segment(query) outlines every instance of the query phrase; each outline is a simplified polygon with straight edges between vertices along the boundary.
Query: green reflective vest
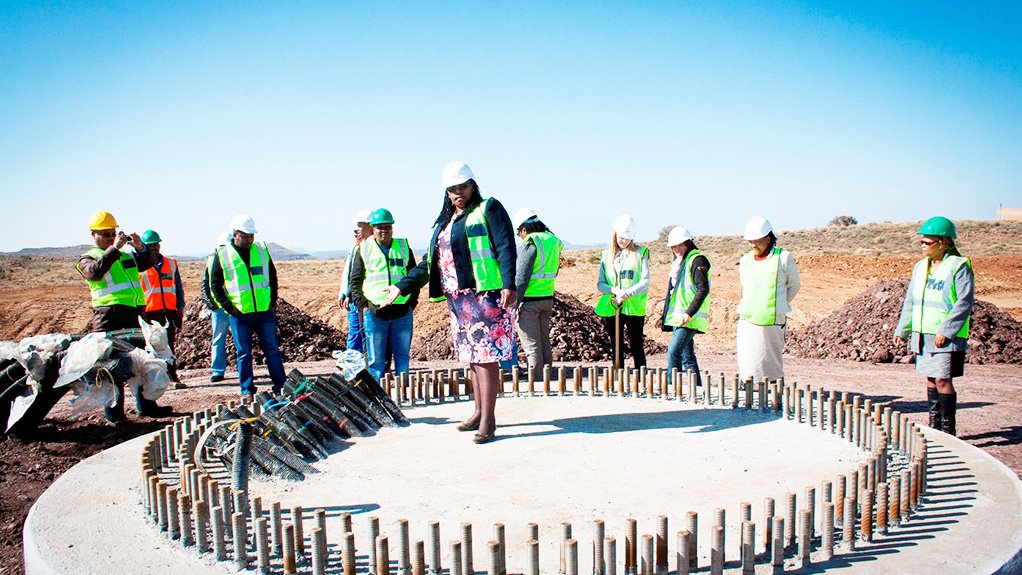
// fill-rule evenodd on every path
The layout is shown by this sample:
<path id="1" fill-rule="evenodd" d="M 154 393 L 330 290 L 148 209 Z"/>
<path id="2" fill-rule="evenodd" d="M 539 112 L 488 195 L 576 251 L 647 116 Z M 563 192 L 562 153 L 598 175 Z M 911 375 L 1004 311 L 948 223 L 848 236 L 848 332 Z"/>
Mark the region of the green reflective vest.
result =
<path id="1" fill-rule="evenodd" d="M 233 245 L 219 246 L 217 251 L 224 277 L 224 286 L 231 303 L 242 313 L 262 312 L 269 310 L 271 299 L 271 289 L 269 275 L 270 255 L 264 242 L 254 242 L 250 248 L 248 266 L 242 259 Z"/>
<path id="2" fill-rule="evenodd" d="M 692 266 L 697 256 L 702 255 L 698 250 L 693 249 L 686 254 L 681 273 L 669 299 L 667 311 L 664 321 L 666 325 L 686 327 L 701 332 L 705 333 L 707 328 L 710 299 L 709 293 L 705 298 L 695 314 L 685 324 L 681 325 L 681 318 L 695 298 L 697 292 L 695 284 L 692 279 Z M 709 281 L 709 272 L 706 279 Z"/>
<path id="3" fill-rule="evenodd" d="M 406 239 L 393 238 L 389 251 L 385 254 L 375 237 L 366 240 L 361 243 L 360 251 L 365 267 L 365 275 L 362 286 L 363 293 L 368 300 L 378 306 L 384 303 L 388 295 L 386 287 L 395 283 L 407 274 L 407 268 L 410 257 L 410 251 Z M 409 300 L 409 296 L 403 295 L 394 300 L 393 304 L 404 304 Z"/>
<path id="4" fill-rule="evenodd" d="M 206 257 L 206 264 L 205 273 L 206 275 L 205 280 L 207 288 L 208 288 L 213 268 L 214 257 L 212 254 Z M 214 307 L 215 311 L 221 309 L 221 306 L 211 294 L 206 294 L 208 298 Z"/>
<path id="5" fill-rule="evenodd" d="M 776 324 L 777 290 L 782 248 L 774 247 L 770 254 L 762 260 L 757 260 L 751 250 L 742 256 L 741 301 L 741 318 L 746 321 L 755 325 L 768 326 Z"/>
<path id="6" fill-rule="evenodd" d="M 465 230 L 471 261 L 471 266 L 477 292 L 500 290 L 504 287 L 501 279 L 499 261 L 493 248 L 485 215 L 485 210 L 491 198 L 484 199 L 465 216 Z M 431 269 L 435 246 L 430 246 L 434 248 L 427 253 L 427 263 Z M 431 301 L 443 301 L 445 296 L 431 298 Z"/>
<path id="7" fill-rule="evenodd" d="M 937 334 L 941 325 L 947 318 L 958 297 L 954 282 L 955 275 L 962 266 L 972 266 L 969 259 L 959 256 L 946 255 L 936 269 L 931 269 L 932 261 L 928 258 L 922 259 L 915 265 L 912 278 L 913 286 L 912 300 L 913 304 L 911 331 L 927 334 Z M 954 337 L 968 338 L 971 316 Z"/>
<path id="8" fill-rule="evenodd" d="M 554 295 L 554 283 L 559 269 L 560 253 L 564 245 L 556 236 L 549 232 L 538 232 L 529 234 L 525 237 L 524 242 L 531 242 L 535 245 L 537 252 L 532 274 L 523 297 L 546 297 Z"/>
<path id="9" fill-rule="evenodd" d="M 91 307 L 101 307 L 115 305 L 123 305 L 137 307 L 145 305 L 145 297 L 141 287 L 141 280 L 136 261 L 131 253 L 121 250 L 120 256 L 100 280 L 87 280 L 91 295 Z M 101 259 L 105 251 L 96 246 L 82 255 L 87 256 L 97 260 Z"/>
<path id="10" fill-rule="evenodd" d="M 356 243 L 350 251 L 342 266 L 341 285 L 339 295 L 345 297 L 350 296 L 350 285 L 349 278 L 355 254 L 360 248 L 360 243 Z"/>
<path id="11" fill-rule="evenodd" d="M 643 261 L 648 261 L 649 253 L 647 248 L 640 246 L 635 250 L 619 250 L 622 255 L 622 268 L 620 272 L 616 271 L 610 249 L 606 249 L 601 252 L 601 265 L 605 276 L 612 286 L 627 289 L 640 281 Z M 647 299 L 648 294 L 638 294 L 625 300 L 621 307 L 621 314 L 632 316 L 645 316 Z M 605 317 L 611 317 L 615 315 L 615 307 L 613 303 L 614 294 L 603 294 L 595 306 L 595 311 L 598 316 Z"/>

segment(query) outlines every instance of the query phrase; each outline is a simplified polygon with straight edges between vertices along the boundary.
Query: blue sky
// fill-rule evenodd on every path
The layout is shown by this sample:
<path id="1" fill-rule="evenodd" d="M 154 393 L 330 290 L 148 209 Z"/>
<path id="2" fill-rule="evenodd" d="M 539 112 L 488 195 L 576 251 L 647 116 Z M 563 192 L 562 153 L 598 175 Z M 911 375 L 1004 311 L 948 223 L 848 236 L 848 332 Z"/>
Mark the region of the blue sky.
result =
<path id="1" fill-rule="evenodd" d="M 484 194 L 499 198 L 509 211 L 531 206 L 560 236 L 573 243 L 604 243 L 615 215 L 629 212 L 638 220 L 640 240 L 653 238 L 664 225 L 682 224 L 699 234 L 738 234 L 748 216 L 764 214 L 781 230 L 821 226 L 836 215 L 853 215 L 861 221 L 915 221 L 937 213 L 957 219 L 992 219 L 999 204 L 1022 208 L 1022 3 L 923 2 L 516 2 L 512 3 L 208 2 L 3 2 L 0 7 L 0 196 L 8 219 L 0 236 L 0 251 L 90 242 L 85 222 L 98 208 L 113 212 L 126 230 L 158 229 L 169 253 L 205 253 L 235 212 L 251 213 L 264 240 L 311 250 L 347 249 L 352 215 L 362 208 L 387 207 L 397 218 L 396 234 L 423 246 L 441 203 L 440 170 L 451 159 L 471 164 Z"/>

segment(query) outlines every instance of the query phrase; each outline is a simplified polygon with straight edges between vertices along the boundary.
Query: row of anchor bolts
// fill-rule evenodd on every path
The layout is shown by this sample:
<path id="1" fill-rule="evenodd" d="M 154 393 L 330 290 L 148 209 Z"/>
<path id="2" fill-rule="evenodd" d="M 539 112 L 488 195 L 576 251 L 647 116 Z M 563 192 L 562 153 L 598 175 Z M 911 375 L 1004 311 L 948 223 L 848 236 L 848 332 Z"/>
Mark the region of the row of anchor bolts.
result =
<path id="1" fill-rule="evenodd" d="M 731 380 L 733 407 L 779 409 L 781 416 L 842 437 L 870 453 L 870 458 L 834 481 L 822 481 L 818 505 L 815 487 L 806 487 L 802 507 L 797 506 L 795 493 L 785 493 L 785 515 L 775 515 L 775 500 L 765 499 L 761 545 L 756 545 L 757 523 L 752 520 L 752 506 L 747 502 L 740 503 L 740 540 L 736 553 L 744 573 L 752 573 L 756 562 L 772 564 L 774 572 L 783 572 L 785 557 L 794 555 L 798 568 L 810 564 L 814 548 L 820 561 L 834 557 L 835 549 L 854 550 L 857 540 L 869 541 L 912 517 L 926 489 L 927 447 L 919 427 L 899 412 L 854 395 L 776 382 L 745 383 L 745 401 L 739 402 L 741 381 Z M 208 409 L 174 421 L 149 441 L 141 457 L 146 508 L 155 525 L 173 539 L 224 562 L 232 558 L 238 569 L 247 569 L 253 560 L 258 573 L 271 573 L 278 559 L 282 573 L 296 573 L 299 565 L 309 565 L 314 574 L 325 573 L 329 560 L 326 514 L 321 508 L 313 511 L 314 524 L 307 549 L 302 507 L 292 507 L 288 521 L 284 521 L 280 503 L 271 503 L 267 518 L 261 499 L 219 483 L 213 476 L 197 469 L 190 459 L 201 434 L 216 421 L 217 410 Z M 637 521 L 627 518 L 623 563 L 624 575 L 664 575 L 669 571 L 667 516 L 658 516 L 656 534 L 643 534 L 640 560 Z M 424 540 L 411 542 L 408 520 L 398 520 L 398 575 L 441 574 L 440 522 L 430 522 L 430 554 L 427 562 Z M 686 513 L 686 528 L 676 533 L 675 572 L 681 575 L 699 567 L 698 516 L 694 511 Z M 616 537 L 607 534 L 603 520 L 593 521 L 593 575 L 617 575 Z M 381 533 L 379 518 L 369 517 L 370 552 L 367 571 L 379 575 L 391 575 L 388 536 Z M 471 523 L 461 524 L 461 539 L 451 542 L 449 575 L 475 574 Z M 725 544 L 725 509 L 717 508 L 710 530 L 709 573 L 722 573 L 727 560 Z M 578 575 L 578 544 L 568 522 L 562 523 L 559 574 Z M 356 575 L 357 561 L 351 514 L 341 514 L 342 551 L 341 562 L 345 575 Z M 494 539 L 487 542 L 490 575 L 506 575 L 505 526 L 500 523 L 494 525 Z M 529 575 L 539 575 L 539 524 L 528 524 Z M 638 393 L 638 382 L 664 379 L 664 370 L 639 370 L 631 393 Z M 687 374 L 690 401 L 713 401 L 709 383 L 701 397 L 695 394 L 694 373 Z M 727 405 L 723 373 L 720 380 L 719 404 Z M 907 461 L 898 469 L 890 468 L 893 453 Z M 605 369 L 607 389 L 618 391 L 610 371 Z M 589 374 L 601 373 L 590 365 Z M 567 379 L 561 368 L 559 380 Z"/>

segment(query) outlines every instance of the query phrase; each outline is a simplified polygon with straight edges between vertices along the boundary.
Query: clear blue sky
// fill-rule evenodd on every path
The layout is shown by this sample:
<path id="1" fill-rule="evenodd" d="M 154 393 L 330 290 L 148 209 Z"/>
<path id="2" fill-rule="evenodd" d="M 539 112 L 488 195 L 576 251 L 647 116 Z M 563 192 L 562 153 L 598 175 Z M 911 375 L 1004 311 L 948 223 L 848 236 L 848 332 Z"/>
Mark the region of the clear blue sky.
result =
<path id="1" fill-rule="evenodd" d="M 396 234 L 423 246 L 442 199 L 440 168 L 456 158 L 471 164 L 484 194 L 498 197 L 510 212 L 531 206 L 561 236 L 573 243 L 605 243 L 613 217 L 626 211 L 638 219 L 640 240 L 653 238 L 662 226 L 682 223 L 698 234 L 737 234 L 750 215 L 766 214 L 780 230 L 820 226 L 836 215 L 853 215 L 861 221 L 913 221 L 938 213 L 957 219 L 992 218 L 998 204 L 1022 207 L 1022 2 L 475 2 L 471 3 L 297 2 L 6 2 L 0 3 L 0 197 L 7 220 L 0 235 L 0 251 L 89 243 L 86 221 L 98 208 L 112 211 L 127 231 L 157 228 L 169 253 L 205 253 L 235 212 L 251 213 L 264 240 L 311 250 L 348 249 L 351 217 L 361 208 L 388 207 L 397 219 Z"/>

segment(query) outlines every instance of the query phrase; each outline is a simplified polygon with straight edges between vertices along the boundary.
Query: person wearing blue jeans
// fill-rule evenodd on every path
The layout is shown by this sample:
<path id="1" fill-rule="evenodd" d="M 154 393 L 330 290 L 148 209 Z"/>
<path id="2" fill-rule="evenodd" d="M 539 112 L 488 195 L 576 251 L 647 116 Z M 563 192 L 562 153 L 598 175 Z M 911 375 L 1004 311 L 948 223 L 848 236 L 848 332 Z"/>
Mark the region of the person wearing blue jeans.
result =
<path id="1" fill-rule="evenodd" d="M 370 210 L 363 210 L 357 214 L 352 223 L 352 227 L 355 243 L 343 265 L 338 298 L 340 307 L 347 310 L 348 328 L 346 343 L 346 348 L 364 353 L 366 350 L 364 344 L 364 326 L 362 309 L 355 305 L 351 305 L 351 291 L 350 278 L 352 265 L 355 260 L 362 242 L 373 235 L 373 228 L 369 223 L 371 215 Z"/>
<path id="2" fill-rule="evenodd" d="M 363 311 L 363 323 L 368 359 L 368 370 L 375 379 L 380 380 L 386 371 L 388 348 L 394 359 L 394 371 L 396 375 L 407 373 L 409 366 L 410 345 L 413 327 L 413 309 L 417 302 L 417 292 L 404 297 L 389 306 L 381 307 L 387 296 L 386 288 L 404 277 L 416 262 L 406 239 L 393 237 L 393 215 L 387 210 L 382 208 L 372 212 L 371 219 L 374 234 L 360 243 L 359 250 L 352 255 L 350 282 L 351 289 L 350 294 L 352 306 Z"/>
<path id="3" fill-rule="evenodd" d="M 229 327 L 229 315 L 216 302 L 210 290 L 210 272 L 215 253 L 208 256 L 201 285 L 201 292 L 205 304 L 211 313 L 211 372 L 210 381 L 216 383 L 224 380 L 227 365 L 226 338 Z M 223 232 L 217 239 L 217 247 L 224 246 L 231 242 L 231 235 Z"/>
<path id="4" fill-rule="evenodd" d="M 230 325 L 234 338 L 237 358 L 241 396 L 254 395 L 256 391 L 253 375 L 252 358 L 252 335 L 257 335 L 272 382 L 272 392 L 279 395 L 286 377 L 277 339 L 277 320 L 273 308 L 266 311 L 234 315 L 230 315 Z"/>
<path id="5" fill-rule="evenodd" d="M 252 359 L 252 336 L 257 335 L 268 368 L 274 394 L 280 393 L 286 378 L 277 338 L 277 321 L 275 313 L 278 292 L 276 271 L 265 242 L 255 242 L 256 231 L 252 217 L 240 214 L 231 220 L 233 239 L 229 244 L 218 247 L 210 264 L 210 291 L 218 306 L 230 315 L 230 326 L 234 336 L 241 394 L 244 402 L 251 401 L 256 389 L 253 378 Z"/>
<path id="6" fill-rule="evenodd" d="M 672 251 L 675 257 L 672 263 L 662 319 L 662 330 L 674 332 L 668 348 L 668 378 L 672 377 L 674 368 L 679 367 L 681 372 L 694 372 L 697 385 L 701 383 L 700 372 L 694 349 L 694 336 L 707 330 L 710 299 L 709 261 L 694 244 L 694 237 L 686 228 L 676 227 L 669 231 L 667 245 Z"/>

